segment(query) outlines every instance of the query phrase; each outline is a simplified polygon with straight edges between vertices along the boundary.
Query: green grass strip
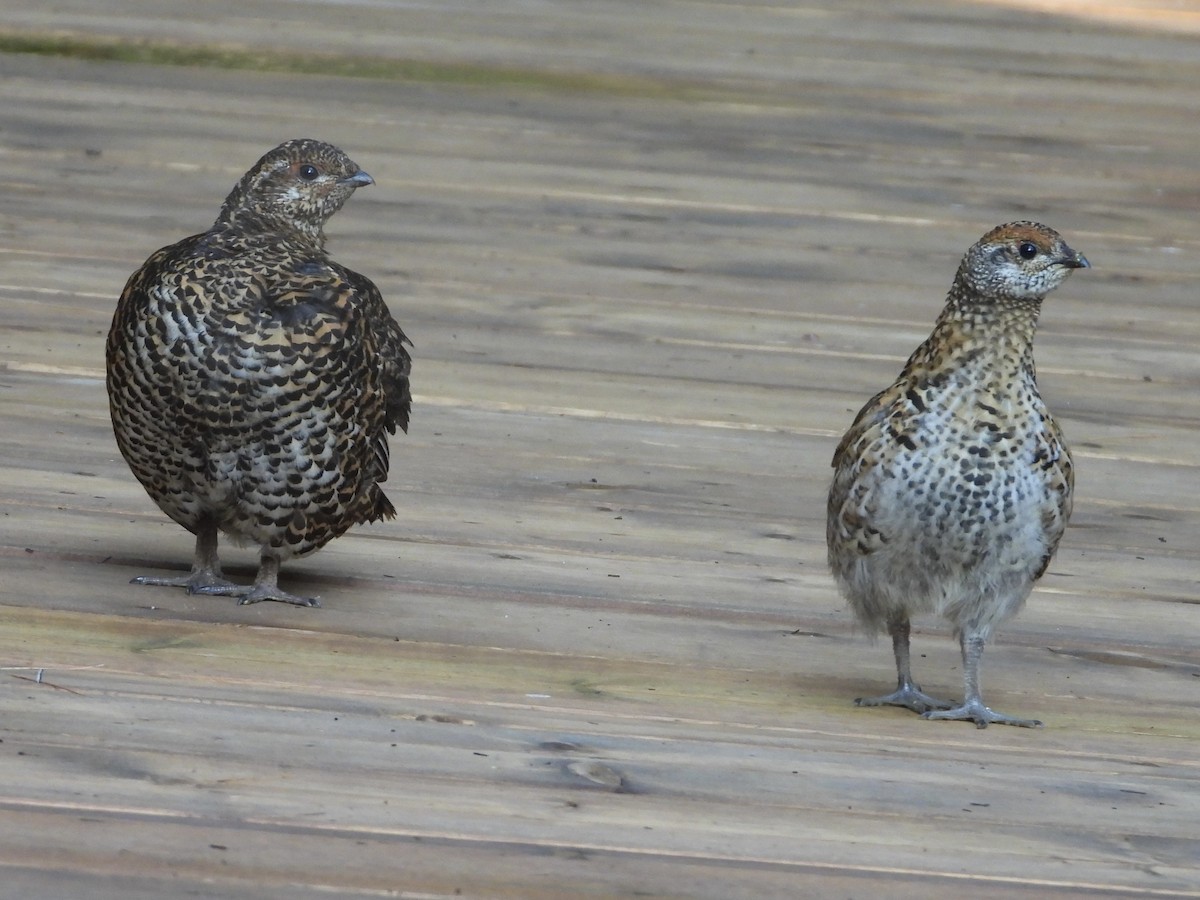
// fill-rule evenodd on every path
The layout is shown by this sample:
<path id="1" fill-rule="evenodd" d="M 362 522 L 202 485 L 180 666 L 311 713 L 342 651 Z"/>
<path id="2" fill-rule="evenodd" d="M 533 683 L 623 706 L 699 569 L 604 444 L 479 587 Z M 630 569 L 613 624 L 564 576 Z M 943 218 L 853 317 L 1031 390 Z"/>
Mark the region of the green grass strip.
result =
<path id="1" fill-rule="evenodd" d="M 463 63 L 450 63 L 289 50 L 276 50 L 230 46 L 193 45 L 154 40 L 136 40 L 111 37 L 0 31 L 0 53 L 31 54 L 98 62 L 115 62 L 261 72 L 303 74 L 484 87 L 511 87 L 535 90 L 665 98 L 695 97 L 700 87 L 644 76 L 580 73 Z"/>

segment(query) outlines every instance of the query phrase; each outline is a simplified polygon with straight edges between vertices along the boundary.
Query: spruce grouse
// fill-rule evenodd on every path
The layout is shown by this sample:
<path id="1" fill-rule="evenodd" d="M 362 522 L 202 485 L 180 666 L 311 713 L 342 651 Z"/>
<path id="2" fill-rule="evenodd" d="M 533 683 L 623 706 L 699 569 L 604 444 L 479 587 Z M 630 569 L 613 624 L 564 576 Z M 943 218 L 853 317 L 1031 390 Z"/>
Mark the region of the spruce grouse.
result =
<path id="1" fill-rule="evenodd" d="M 1036 386 L 1033 339 L 1043 298 L 1074 270 L 1090 264 L 1048 226 L 1022 221 L 996 227 L 967 251 L 930 337 L 912 354 L 896 382 L 866 403 L 836 449 L 827 520 L 828 559 L 838 585 L 864 627 L 891 635 L 898 674 L 898 690 L 885 696 L 856 701 L 863 706 L 900 705 L 934 719 L 973 720 L 980 729 L 992 723 L 1037 727 L 1041 722 L 1002 715 L 983 705 L 978 674 L 983 648 L 996 626 L 1019 611 L 1057 548 L 1072 508 L 1073 473 L 1070 453 Z M 959 706 L 927 696 L 912 680 L 909 653 L 910 615 L 934 611 L 951 621 L 963 653 L 965 697 Z"/>
<path id="2" fill-rule="evenodd" d="M 236 596 L 243 604 L 269 600 L 319 607 L 319 600 L 287 594 L 276 584 L 281 561 L 313 552 L 354 525 L 393 517 L 396 510 L 380 488 L 389 468 L 388 435 L 407 428 L 411 403 L 408 341 L 371 280 L 332 261 L 325 248 L 324 224 L 358 188 L 374 181 L 339 149 L 313 139 L 287 141 L 263 156 L 235 185 L 210 229 L 157 251 L 130 277 L 120 297 L 107 342 L 107 384 L 116 441 L 132 471 L 163 512 L 196 536 L 194 563 L 188 577 L 136 577 L 133 583 L 182 586 L 192 593 Z M 253 586 L 233 584 L 221 572 L 217 550 L 218 531 L 260 548 L 260 566 Z"/>

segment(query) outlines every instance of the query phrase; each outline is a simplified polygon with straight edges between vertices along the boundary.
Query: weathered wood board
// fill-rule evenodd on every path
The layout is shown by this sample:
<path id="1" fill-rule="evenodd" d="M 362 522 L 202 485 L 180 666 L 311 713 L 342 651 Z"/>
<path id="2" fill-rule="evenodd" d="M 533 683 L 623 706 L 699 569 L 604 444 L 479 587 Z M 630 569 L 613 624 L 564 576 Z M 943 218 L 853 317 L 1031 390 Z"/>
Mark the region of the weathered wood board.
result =
<path id="1" fill-rule="evenodd" d="M 1018 5 L 910 0 L 813 4 L 228 2 L 195 4 L 1 4 L 0 36 L 229 48 L 328 60 L 332 69 L 369 56 L 374 78 L 0 54 L 0 897 L 895 897 L 1200 896 L 1200 417 L 1198 175 L 1200 3 L 1061 4 L 1061 16 Z M 395 523 L 360 529 L 283 571 L 285 587 L 321 594 L 325 609 L 251 606 L 127 584 L 132 575 L 185 568 L 192 541 L 146 498 L 115 451 L 103 387 L 103 337 L 124 278 L 155 248 L 207 226 L 233 181 L 268 147 L 302 134 L 338 142 L 376 179 L 330 225 L 334 254 L 376 281 L 416 346 L 414 427 L 393 445 Z M 824 568 L 824 499 L 835 436 L 929 330 L 962 251 L 990 226 L 1018 217 L 1044 220 L 1092 260 L 1046 303 L 1037 355 L 1043 392 L 1065 426 L 1079 465 L 1076 516 L 1048 576 L 984 658 L 985 695 L 997 708 L 1046 720 L 1040 731 L 926 722 L 902 710 L 857 710 L 851 700 L 893 680 L 889 649 L 857 633 Z M 935 694 L 959 691 L 957 647 L 933 620 L 915 638 L 917 676 Z M 227 569 L 248 578 L 254 553 L 227 546 Z"/>

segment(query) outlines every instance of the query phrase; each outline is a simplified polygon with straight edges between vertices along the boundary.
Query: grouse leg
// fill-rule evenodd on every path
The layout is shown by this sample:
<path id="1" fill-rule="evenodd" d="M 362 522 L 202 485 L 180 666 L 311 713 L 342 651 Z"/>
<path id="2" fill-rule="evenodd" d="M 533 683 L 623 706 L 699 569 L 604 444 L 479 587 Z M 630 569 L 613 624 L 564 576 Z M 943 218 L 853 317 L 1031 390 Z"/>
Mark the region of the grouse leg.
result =
<path id="1" fill-rule="evenodd" d="M 963 720 L 974 721 L 978 728 L 985 728 L 990 724 L 1004 724 L 1022 727 L 1041 727 L 1043 723 L 1038 720 L 1018 718 L 995 712 L 982 703 L 979 679 L 979 669 L 985 640 L 977 635 L 962 635 L 960 639 L 964 669 L 964 703 L 959 707 L 937 711 L 927 711 L 923 713 L 924 717 L 930 719 Z"/>
<path id="2" fill-rule="evenodd" d="M 185 587 L 189 593 L 204 593 L 214 589 L 245 589 L 225 579 L 221 570 L 217 549 L 218 541 L 218 533 L 215 523 L 210 519 L 202 519 L 197 530 L 194 557 L 191 571 L 188 576 L 172 577 L 148 576 L 137 576 L 129 583 L 142 585 Z"/>
<path id="3" fill-rule="evenodd" d="M 898 676 L 897 690 L 891 694 L 872 698 L 859 698 L 854 701 L 857 706 L 876 706 L 891 705 L 904 707 L 918 713 L 926 713 L 930 710 L 949 709 L 953 704 L 927 695 L 912 681 L 910 658 L 910 620 L 905 613 L 896 613 L 889 620 L 889 631 L 891 635 Z"/>

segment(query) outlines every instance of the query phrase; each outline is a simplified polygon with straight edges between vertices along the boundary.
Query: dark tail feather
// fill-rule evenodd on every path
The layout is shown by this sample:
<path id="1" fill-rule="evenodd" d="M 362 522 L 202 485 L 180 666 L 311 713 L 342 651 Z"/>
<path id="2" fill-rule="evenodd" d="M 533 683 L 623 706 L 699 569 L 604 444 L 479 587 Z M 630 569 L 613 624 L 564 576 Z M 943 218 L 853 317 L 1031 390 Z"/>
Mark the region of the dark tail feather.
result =
<path id="1" fill-rule="evenodd" d="M 380 488 L 376 486 L 375 490 L 374 505 L 367 521 L 390 520 L 396 516 L 396 509 Z"/>

